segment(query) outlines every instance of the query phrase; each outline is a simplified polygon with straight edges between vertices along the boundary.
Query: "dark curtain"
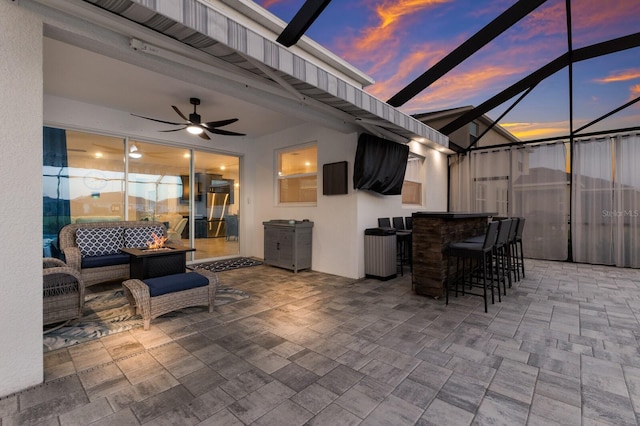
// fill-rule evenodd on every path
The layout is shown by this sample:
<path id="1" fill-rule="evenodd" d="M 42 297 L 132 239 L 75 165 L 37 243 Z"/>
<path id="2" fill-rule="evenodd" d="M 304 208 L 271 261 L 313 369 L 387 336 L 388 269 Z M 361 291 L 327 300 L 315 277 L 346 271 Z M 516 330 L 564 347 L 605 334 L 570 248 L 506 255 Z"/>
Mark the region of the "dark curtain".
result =
<path id="1" fill-rule="evenodd" d="M 43 224 L 44 256 L 50 255 L 55 256 L 59 255 L 56 250 L 57 236 L 61 227 L 70 223 L 70 200 L 63 198 L 63 194 L 69 194 L 69 185 L 66 132 L 62 129 L 43 127 L 43 180 L 46 190 L 43 196 Z M 55 189 L 55 197 L 50 194 L 54 193 L 51 189 Z"/>
<path id="2" fill-rule="evenodd" d="M 409 153 L 409 147 L 405 145 L 364 133 L 359 136 L 354 166 L 354 188 L 369 190 L 384 195 L 400 195 L 402 189 Z"/>

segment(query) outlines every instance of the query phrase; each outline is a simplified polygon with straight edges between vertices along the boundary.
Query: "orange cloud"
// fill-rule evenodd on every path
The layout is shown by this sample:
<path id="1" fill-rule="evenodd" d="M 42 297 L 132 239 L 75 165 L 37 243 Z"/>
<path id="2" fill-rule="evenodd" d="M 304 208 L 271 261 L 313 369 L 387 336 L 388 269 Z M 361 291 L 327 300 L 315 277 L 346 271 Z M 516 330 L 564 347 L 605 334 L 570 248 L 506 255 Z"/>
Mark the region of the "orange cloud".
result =
<path id="1" fill-rule="evenodd" d="M 517 65 L 504 65 L 486 64 L 475 67 L 469 71 L 452 72 L 436 82 L 426 90 L 407 103 L 402 109 L 405 113 L 414 113 L 459 106 L 471 103 L 473 98 L 487 91 L 495 91 L 496 87 L 501 87 L 504 80 L 522 73 L 523 69 Z"/>
<path id="2" fill-rule="evenodd" d="M 557 136 L 566 136 L 569 132 L 569 126 L 568 121 L 561 121 L 557 122 L 528 122 L 524 123 L 520 122 L 508 123 L 501 123 L 499 125 L 521 140 L 532 140 L 552 137 Z"/>
<path id="3" fill-rule="evenodd" d="M 375 10 L 377 21 L 375 25 L 363 29 L 358 36 L 338 41 L 338 48 L 345 59 L 351 61 L 356 61 L 366 57 L 379 68 L 394 58 L 400 44 L 398 32 L 406 25 L 405 20 L 415 18 L 416 13 L 435 5 L 451 2 L 453 0 L 386 0 L 376 6 Z M 383 54 L 382 50 L 387 52 L 395 54 Z"/>
<path id="4" fill-rule="evenodd" d="M 274 5 L 279 3 L 283 3 L 287 1 L 288 0 L 264 0 L 260 2 L 261 6 L 266 9 Z"/>
<path id="5" fill-rule="evenodd" d="M 629 100 L 635 99 L 636 98 L 640 96 L 640 84 L 639 84 L 632 86 L 630 89 L 630 95 Z M 633 106 L 633 107 L 638 108 L 640 108 L 640 102 L 636 102 Z"/>
<path id="6" fill-rule="evenodd" d="M 511 38 L 517 40 L 528 40 L 537 36 L 549 36 L 561 34 L 566 34 L 566 27 L 565 2 L 555 2 L 557 3 L 545 4 L 534 10 L 518 24 L 515 27 L 522 30 L 518 33 Z"/>
<path id="7" fill-rule="evenodd" d="M 606 2 L 606 6 L 600 2 L 592 2 L 588 1 L 576 2 L 572 2 L 572 22 L 574 29 L 574 45 L 584 45 L 626 35 L 629 28 L 637 28 L 637 18 L 640 14 L 640 3 L 636 0 L 610 0 Z"/>
<path id="8" fill-rule="evenodd" d="M 410 74 L 427 69 L 434 64 L 447 53 L 445 49 L 439 48 L 424 48 L 412 52 L 402 59 L 394 68 L 392 77 L 368 87 L 367 91 L 373 95 L 382 98 L 386 98 L 390 97 L 405 86 L 410 78 Z"/>
<path id="9" fill-rule="evenodd" d="M 525 73 L 537 68 L 544 59 L 538 59 L 536 50 L 523 46 L 513 49 L 488 52 L 485 57 L 465 63 L 451 71 L 415 97 L 401 108 L 404 112 L 413 113 L 453 107 L 473 103 L 473 99 L 479 96 L 495 94 L 507 87 Z M 451 46 L 425 44 L 418 46 L 399 63 L 389 64 L 393 68 L 386 73 L 392 77 L 380 80 L 375 84 L 366 88 L 367 92 L 381 99 L 388 99 L 406 86 L 408 82 L 432 66 L 450 50 Z M 536 48 L 544 51 L 544 45 Z"/>
<path id="10" fill-rule="evenodd" d="M 594 80 L 595 82 L 602 83 L 608 83 L 626 81 L 635 79 L 640 78 L 640 69 L 628 69 L 630 70 L 625 70 L 615 73 L 611 74 L 606 77 Z"/>

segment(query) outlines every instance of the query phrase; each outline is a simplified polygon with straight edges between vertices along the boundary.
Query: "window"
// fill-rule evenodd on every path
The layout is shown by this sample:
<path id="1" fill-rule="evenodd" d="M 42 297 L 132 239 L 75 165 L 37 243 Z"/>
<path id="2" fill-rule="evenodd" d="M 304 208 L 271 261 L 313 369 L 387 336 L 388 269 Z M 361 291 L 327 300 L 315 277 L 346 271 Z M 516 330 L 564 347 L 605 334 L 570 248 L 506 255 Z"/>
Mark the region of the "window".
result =
<path id="1" fill-rule="evenodd" d="M 410 157 L 408 160 L 402 190 L 402 204 L 418 205 L 422 205 L 422 185 L 420 177 L 420 172 L 422 164 L 422 159 L 414 157 Z"/>
<path id="2" fill-rule="evenodd" d="M 317 203 L 317 147 L 315 144 L 281 150 L 277 154 L 278 174 L 277 178 L 278 186 L 278 199 L 279 203 Z"/>
<path id="3" fill-rule="evenodd" d="M 479 127 L 477 123 L 476 122 L 473 122 L 469 123 L 469 133 L 470 137 L 469 138 L 470 144 L 474 144 L 478 137 L 479 131 Z"/>

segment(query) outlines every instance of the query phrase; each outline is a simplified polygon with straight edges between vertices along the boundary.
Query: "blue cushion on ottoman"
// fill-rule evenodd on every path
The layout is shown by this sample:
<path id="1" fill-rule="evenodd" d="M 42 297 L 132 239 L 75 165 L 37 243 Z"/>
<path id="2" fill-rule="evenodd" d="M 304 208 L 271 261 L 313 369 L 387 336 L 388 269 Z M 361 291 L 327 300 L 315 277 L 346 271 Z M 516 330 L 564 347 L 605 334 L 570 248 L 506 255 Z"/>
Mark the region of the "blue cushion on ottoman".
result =
<path id="1" fill-rule="evenodd" d="M 153 278 L 144 279 L 143 281 L 149 288 L 150 296 L 153 297 L 169 293 L 205 286 L 209 285 L 209 280 L 205 277 L 195 272 L 189 273 L 182 273 Z"/>

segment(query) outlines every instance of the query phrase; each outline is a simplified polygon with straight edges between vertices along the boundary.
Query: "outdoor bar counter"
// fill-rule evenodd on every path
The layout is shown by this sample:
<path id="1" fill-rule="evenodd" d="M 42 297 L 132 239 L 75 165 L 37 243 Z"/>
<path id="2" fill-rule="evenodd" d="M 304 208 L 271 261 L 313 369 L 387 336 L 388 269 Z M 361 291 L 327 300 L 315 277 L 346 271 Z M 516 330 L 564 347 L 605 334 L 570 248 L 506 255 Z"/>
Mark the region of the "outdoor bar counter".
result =
<path id="1" fill-rule="evenodd" d="M 416 294 L 438 298 L 444 296 L 445 283 L 447 276 L 447 247 L 449 243 L 463 240 L 470 237 L 484 234 L 489 218 L 495 215 L 495 213 L 441 212 L 417 212 L 412 214 L 413 221 L 412 240 L 412 286 Z"/>

